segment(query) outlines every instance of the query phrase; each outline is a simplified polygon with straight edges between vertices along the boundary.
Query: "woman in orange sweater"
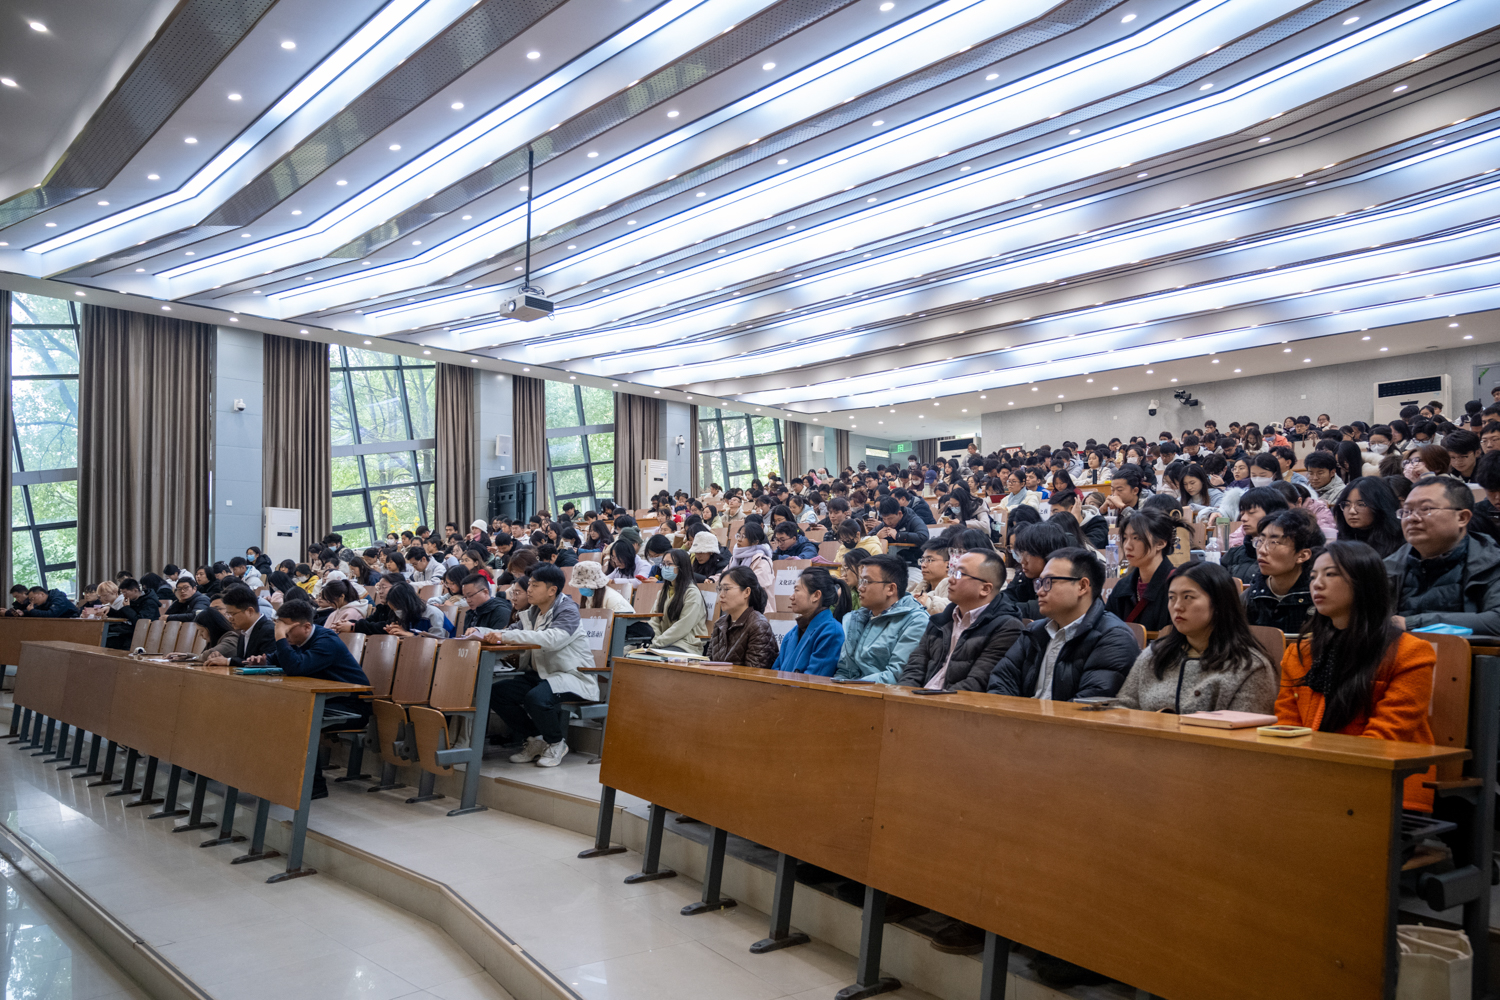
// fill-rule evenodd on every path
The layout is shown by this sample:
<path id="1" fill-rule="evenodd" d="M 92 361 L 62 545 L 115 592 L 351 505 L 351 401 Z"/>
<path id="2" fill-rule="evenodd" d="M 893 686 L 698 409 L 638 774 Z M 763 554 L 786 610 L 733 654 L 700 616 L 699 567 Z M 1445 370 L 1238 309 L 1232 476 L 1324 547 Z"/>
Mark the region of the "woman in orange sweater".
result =
<path id="1" fill-rule="evenodd" d="M 1317 730 L 1403 742 L 1431 744 L 1433 740 L 1428 720 L 1435 663 L 1434 648 L 1418 636 L 1402 632 L 1391 622 L 1392 608 L 1384 564 L 1377 552 L 1364 542 L 1341 541 L 1329 543 L 1313 565 L 1310 590 L 1315 611 L 1296 644 L 1288 646 L 1283 657 L 1281 684 L 1275 710 L 1279 722 Z M 1421 785 L 1435 776 L 1432 770 L 1405 779 L 1404 807 L 1431 812 L 1433 793 Z"/>

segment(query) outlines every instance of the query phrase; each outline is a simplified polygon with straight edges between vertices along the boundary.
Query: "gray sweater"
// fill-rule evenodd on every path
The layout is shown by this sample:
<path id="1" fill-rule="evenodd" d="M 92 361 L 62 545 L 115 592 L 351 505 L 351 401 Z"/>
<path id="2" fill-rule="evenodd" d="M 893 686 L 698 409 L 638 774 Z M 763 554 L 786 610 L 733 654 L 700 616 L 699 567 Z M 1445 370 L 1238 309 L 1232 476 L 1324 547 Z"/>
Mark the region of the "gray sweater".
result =
<path id="1" fill-rule="evenodd" d="M 1222 710 L 1273 714 L 1278 687 L 1277 668 L 1258 649 L 1251 651 L 1259 669 L 1237 671 L 1203 671 L 1197 658 L 1185 660 L 1182 669 L 1180 714 Z M 1176 705 L 1179 670 L 1166 670 L 1160 680 L 1155 676 L 1153 643 L 1141 651 L 1117 696 L 1120 707 L 1171 713 Z"/>

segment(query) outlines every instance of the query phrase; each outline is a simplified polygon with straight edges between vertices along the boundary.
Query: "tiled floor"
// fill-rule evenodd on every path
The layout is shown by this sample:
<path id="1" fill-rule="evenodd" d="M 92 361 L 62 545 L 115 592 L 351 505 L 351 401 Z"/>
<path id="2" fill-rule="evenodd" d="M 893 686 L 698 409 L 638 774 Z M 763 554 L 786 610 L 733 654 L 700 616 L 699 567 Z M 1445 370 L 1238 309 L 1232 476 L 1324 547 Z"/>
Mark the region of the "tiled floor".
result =
<path id="1" fill-rule="evenodd" d="M 224 1000 L 308 1000 L 424 998 L 447 1000 L 512 1000 L 508 995 L 438 927 L 342 882 L 322 875 L 276 885 L 263 882 L 281 859 L 235 866 L 228 861 L 244 850 L 244 844 L 202 849 L 196 845 L 210 833 L 172 834 L 170 820 L 145 820 L 145 809 L 125 809 L 126 797 L 109 798 L 9 745 L 0 742 L 0 819 L 32 838 L 67 876 L 214 997 Z M 127 981 L 107 991 L 68 994 L 7 992 L 4 1000 L 64 1000 L 68 997 L 134 996 Z M 76 954 L 98 954 L 85 944 Z M 87 984 L 100 978 L 87 972 Z"/>
<path id="2" fill-rule="evenodd" d="M 0 995 L 6 1000 L 149 1000 L 146 993 L 98 949 L 21 874 L 0 859 L 0 954 Z"/>

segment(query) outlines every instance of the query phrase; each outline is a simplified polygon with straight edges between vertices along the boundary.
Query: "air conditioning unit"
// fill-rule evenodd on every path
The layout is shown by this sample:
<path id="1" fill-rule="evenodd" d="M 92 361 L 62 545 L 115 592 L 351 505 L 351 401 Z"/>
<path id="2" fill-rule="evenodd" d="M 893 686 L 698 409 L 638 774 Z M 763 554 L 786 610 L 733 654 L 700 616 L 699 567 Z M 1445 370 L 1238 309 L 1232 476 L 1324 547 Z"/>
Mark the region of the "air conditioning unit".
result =
<path id="1" fill-rule="evenodd" d="M 639 463 L 639 497 L 643 506 L 653 496 L 667 489 L 668 464 L 665 460 L 653 459 L 641 459 Z"/>
<path id="2" fill-rule="evenodd" d="M 1400 410 L 1409 405 L 1422 406 L 1431 401 L 1436 400 L 1442 403 L 1444 413 L 1449 419 L 1453 418 L 1450 375 L 1444 375 L 1374 383 L 1373 413 L 1372 424 L 1385 424 L 1400 417 Z"/>
<path id="3" fill-rule="evenodd" d="M 810 444 L 812 453 L 817 454 L 823 454 L 825 446 L 825 439 L 824 434 L 820 431 L 813 433 L 810 439 Z"/>
<path id="4" fill-rule="evenodd" d="M 979 437 L 976 435 L 971 437 L 961 437 L 950 439 L 943 439 L 938 442 L 938 452 L 940 460 L 957 459 L 961 466 L 967 461 L 968 448 L 971 443 L 983 454 L 983 450 Z"/>

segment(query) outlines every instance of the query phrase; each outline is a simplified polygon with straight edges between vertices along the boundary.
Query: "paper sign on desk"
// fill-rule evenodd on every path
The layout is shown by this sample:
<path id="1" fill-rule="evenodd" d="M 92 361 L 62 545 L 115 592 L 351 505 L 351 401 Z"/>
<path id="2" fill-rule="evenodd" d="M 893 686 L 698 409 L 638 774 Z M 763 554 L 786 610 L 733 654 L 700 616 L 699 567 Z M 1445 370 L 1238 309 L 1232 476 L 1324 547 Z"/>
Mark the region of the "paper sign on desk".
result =
<path id="1" fill-rule="evenodd" d="M 603 650 L 607 623 L 607 619 L 600 617 L 581 617 L 579 627 L 588 637 L 589 645 L 592 650 Z"/>
<path id="2" fill-rule="evenodd" d="M 801 568 L 781 568 L 776 570 L 775 579 L 773 585 L 773 596 L 791 596 L 796 583 L 802 572 Z"/>
<path id="3" fill-rule="evenodd" d="M 788 633 L 797 627 L 797 623 L 795 619 L 781 619 L 777 618 L 768 620 L 779 647 Z"/>

